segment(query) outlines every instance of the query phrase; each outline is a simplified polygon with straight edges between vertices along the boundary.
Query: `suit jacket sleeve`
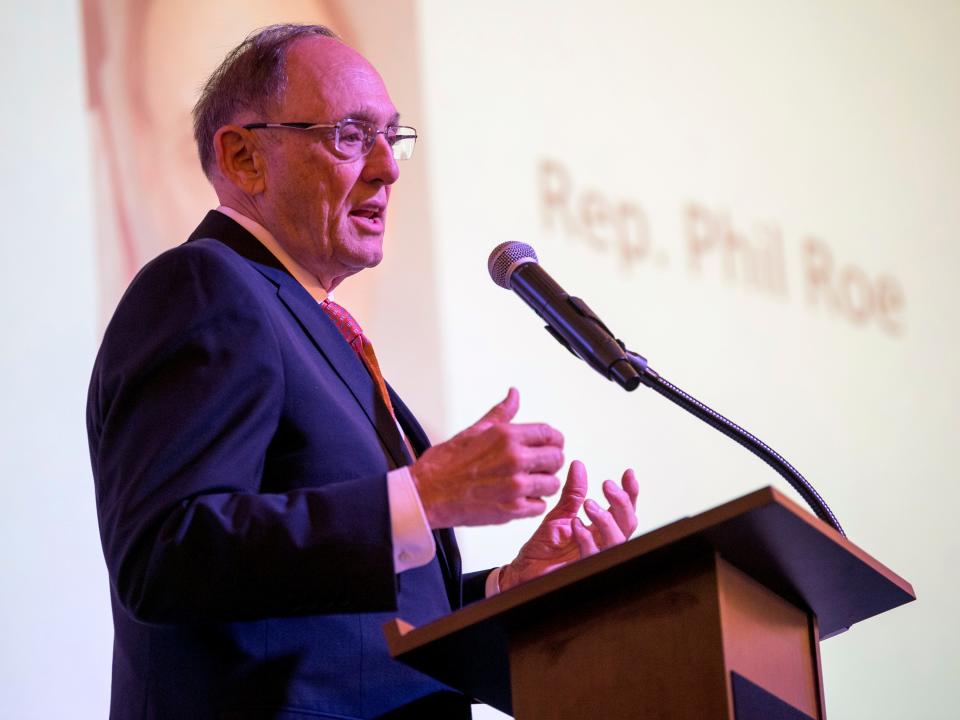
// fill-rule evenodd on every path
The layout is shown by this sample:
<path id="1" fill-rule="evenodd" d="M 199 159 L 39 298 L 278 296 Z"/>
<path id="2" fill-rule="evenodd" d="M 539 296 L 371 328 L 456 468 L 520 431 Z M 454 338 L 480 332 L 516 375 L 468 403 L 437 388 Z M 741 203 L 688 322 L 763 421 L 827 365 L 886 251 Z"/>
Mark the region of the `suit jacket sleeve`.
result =
<path id="1" fill-rule="evenodd" d="M 241 259 L 234 263 L 195 243 L 171 251 L 150 264 L 132 283 L 108 328 L 94 370 L 88 402 L 88 426 L 102 540 L 111 581 L 123 606 L 138 619 L 151 622 L 228 621 L 287 615 L 392 610 L 396 603 L 385 473 L 352 478 L 316 467 L 316 486 L 294 487 L 282 492 L 263 492 L 264 467 L 274 438 L 283 431 L 283 405 L 289 401 L 277 327 L 263 310 L 263 297 L 252 289 Z"/>
<path id="2" fill-rule="evenodd" d="M 464 605 L 472 603 L 481 600 L 485 598 L 487 578 L 493 569 L 489 568 L 484 570 L 464 574 L 462 580 L 462 593 Z"/>

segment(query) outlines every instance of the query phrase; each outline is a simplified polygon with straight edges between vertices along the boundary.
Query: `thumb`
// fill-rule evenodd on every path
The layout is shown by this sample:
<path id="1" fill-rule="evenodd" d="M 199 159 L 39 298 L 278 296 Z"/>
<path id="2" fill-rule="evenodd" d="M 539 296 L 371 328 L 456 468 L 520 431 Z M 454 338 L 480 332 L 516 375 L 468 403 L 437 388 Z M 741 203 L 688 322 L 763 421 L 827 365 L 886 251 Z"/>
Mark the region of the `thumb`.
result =
<path id="1" fill-rule="evenodd" d="M 574 460 L 570 465 L 564 485 L 557 503 L 550 513 L 553 518 L 560 517 L 572 517 L 578 513 L 586 497 L 588 486 L 588 479 L 585 466 L 579 460 Z"/>
<path id="2" fill-rule="evenodd" d="M 510 422 L 517 414 L 519 407 L 519 394 L 516 388 L 511 387 L 504 399 L 495 405 L 474 424 L 475 428 L 482 429 L 497 424 Z"/>

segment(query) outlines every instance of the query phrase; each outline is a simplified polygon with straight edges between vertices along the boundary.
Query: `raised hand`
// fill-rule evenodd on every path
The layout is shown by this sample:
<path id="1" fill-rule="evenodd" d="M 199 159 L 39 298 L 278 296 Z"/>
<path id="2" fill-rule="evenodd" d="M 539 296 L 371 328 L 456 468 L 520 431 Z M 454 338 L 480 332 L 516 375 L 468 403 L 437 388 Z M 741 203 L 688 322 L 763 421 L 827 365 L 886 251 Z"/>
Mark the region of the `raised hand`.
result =
<path id="1" fill-rule="evenodd" d="M 513 519 L 540 515 L 547 509 L 542 497 L 554 494 L 561 484 L 556 474 L 564 463 L 562 433 L 543 423 L 521 424 L 512 422 L 519 408 L 519 393 L 512 387 L 506 397 L 475 423 L 446 442 L 431 447 L 409 468 L 431 528 L 504 523 Z"/>
<path id="2" fill-rule="evenodd" d="M 637 527 L 636 508 L 639 487 L 633 469 L 627 469 L 623 474 L 620 486 L 610 480 L 603 482 L 603 493 L 610 505 L 605 510 L 592 500 L 586 499 L 588 480 L 585 466 L 580 461 L 572 461 L 560 498 L 513 561 L 501 569 L 499 579 L 500 589 L 505 590 L 527 580 L 543 575 L 571 562 L 622 542 L 629 538 Z M 592 524 L 585 526 L 577 516 L 582 505 Z"/>

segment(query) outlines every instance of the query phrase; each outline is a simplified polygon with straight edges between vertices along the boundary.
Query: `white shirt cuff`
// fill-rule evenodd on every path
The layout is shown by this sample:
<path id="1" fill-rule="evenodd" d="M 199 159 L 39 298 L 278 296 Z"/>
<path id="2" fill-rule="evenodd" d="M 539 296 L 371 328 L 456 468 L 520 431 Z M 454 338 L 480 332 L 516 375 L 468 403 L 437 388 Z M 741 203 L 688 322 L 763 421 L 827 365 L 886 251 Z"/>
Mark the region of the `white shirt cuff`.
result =
<path id="1" fill-rule="evenodd" d="M 488 598 L 500 593 L 499 576 L 502 568 L 498 567 L 491 571 L 487 577 L 485 584 L 485 597 Z"/>
<path id="2" fill-rule="evenodd" d="M 436 554 L 435 542 L 416 488 L 407 466 L 390 471 L 387 475 L 387 484 L 392 536 L 394 569 L 398 573 L 428 564 Z"/>

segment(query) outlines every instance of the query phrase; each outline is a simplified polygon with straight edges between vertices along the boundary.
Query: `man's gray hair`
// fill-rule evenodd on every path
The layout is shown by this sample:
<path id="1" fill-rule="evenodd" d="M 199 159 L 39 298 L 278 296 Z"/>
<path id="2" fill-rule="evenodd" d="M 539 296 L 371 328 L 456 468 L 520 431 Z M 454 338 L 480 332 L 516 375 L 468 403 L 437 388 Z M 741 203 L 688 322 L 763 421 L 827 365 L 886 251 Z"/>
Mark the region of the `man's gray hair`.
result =
<path id="1" fill-rule="evenodd" d="M 288 48 L 295 40 L 312 35 L 339 38 L 334 32 L 325 26 L 300 24 L 275 24 L 253 32 L 239 45 L 228 53 L 221 65 L 213 72 L 204 85 L 199 99 L 193 109 L 194 134 L 202 167 L 207 177 L 211 177 L 216 161 L 213 138 L 219 128 L 232 122 L 244 110 L 254 110 L 259 113 L 266 112 L 272 102 L 279 102 L 286 85 L 285 61 Z"/>

